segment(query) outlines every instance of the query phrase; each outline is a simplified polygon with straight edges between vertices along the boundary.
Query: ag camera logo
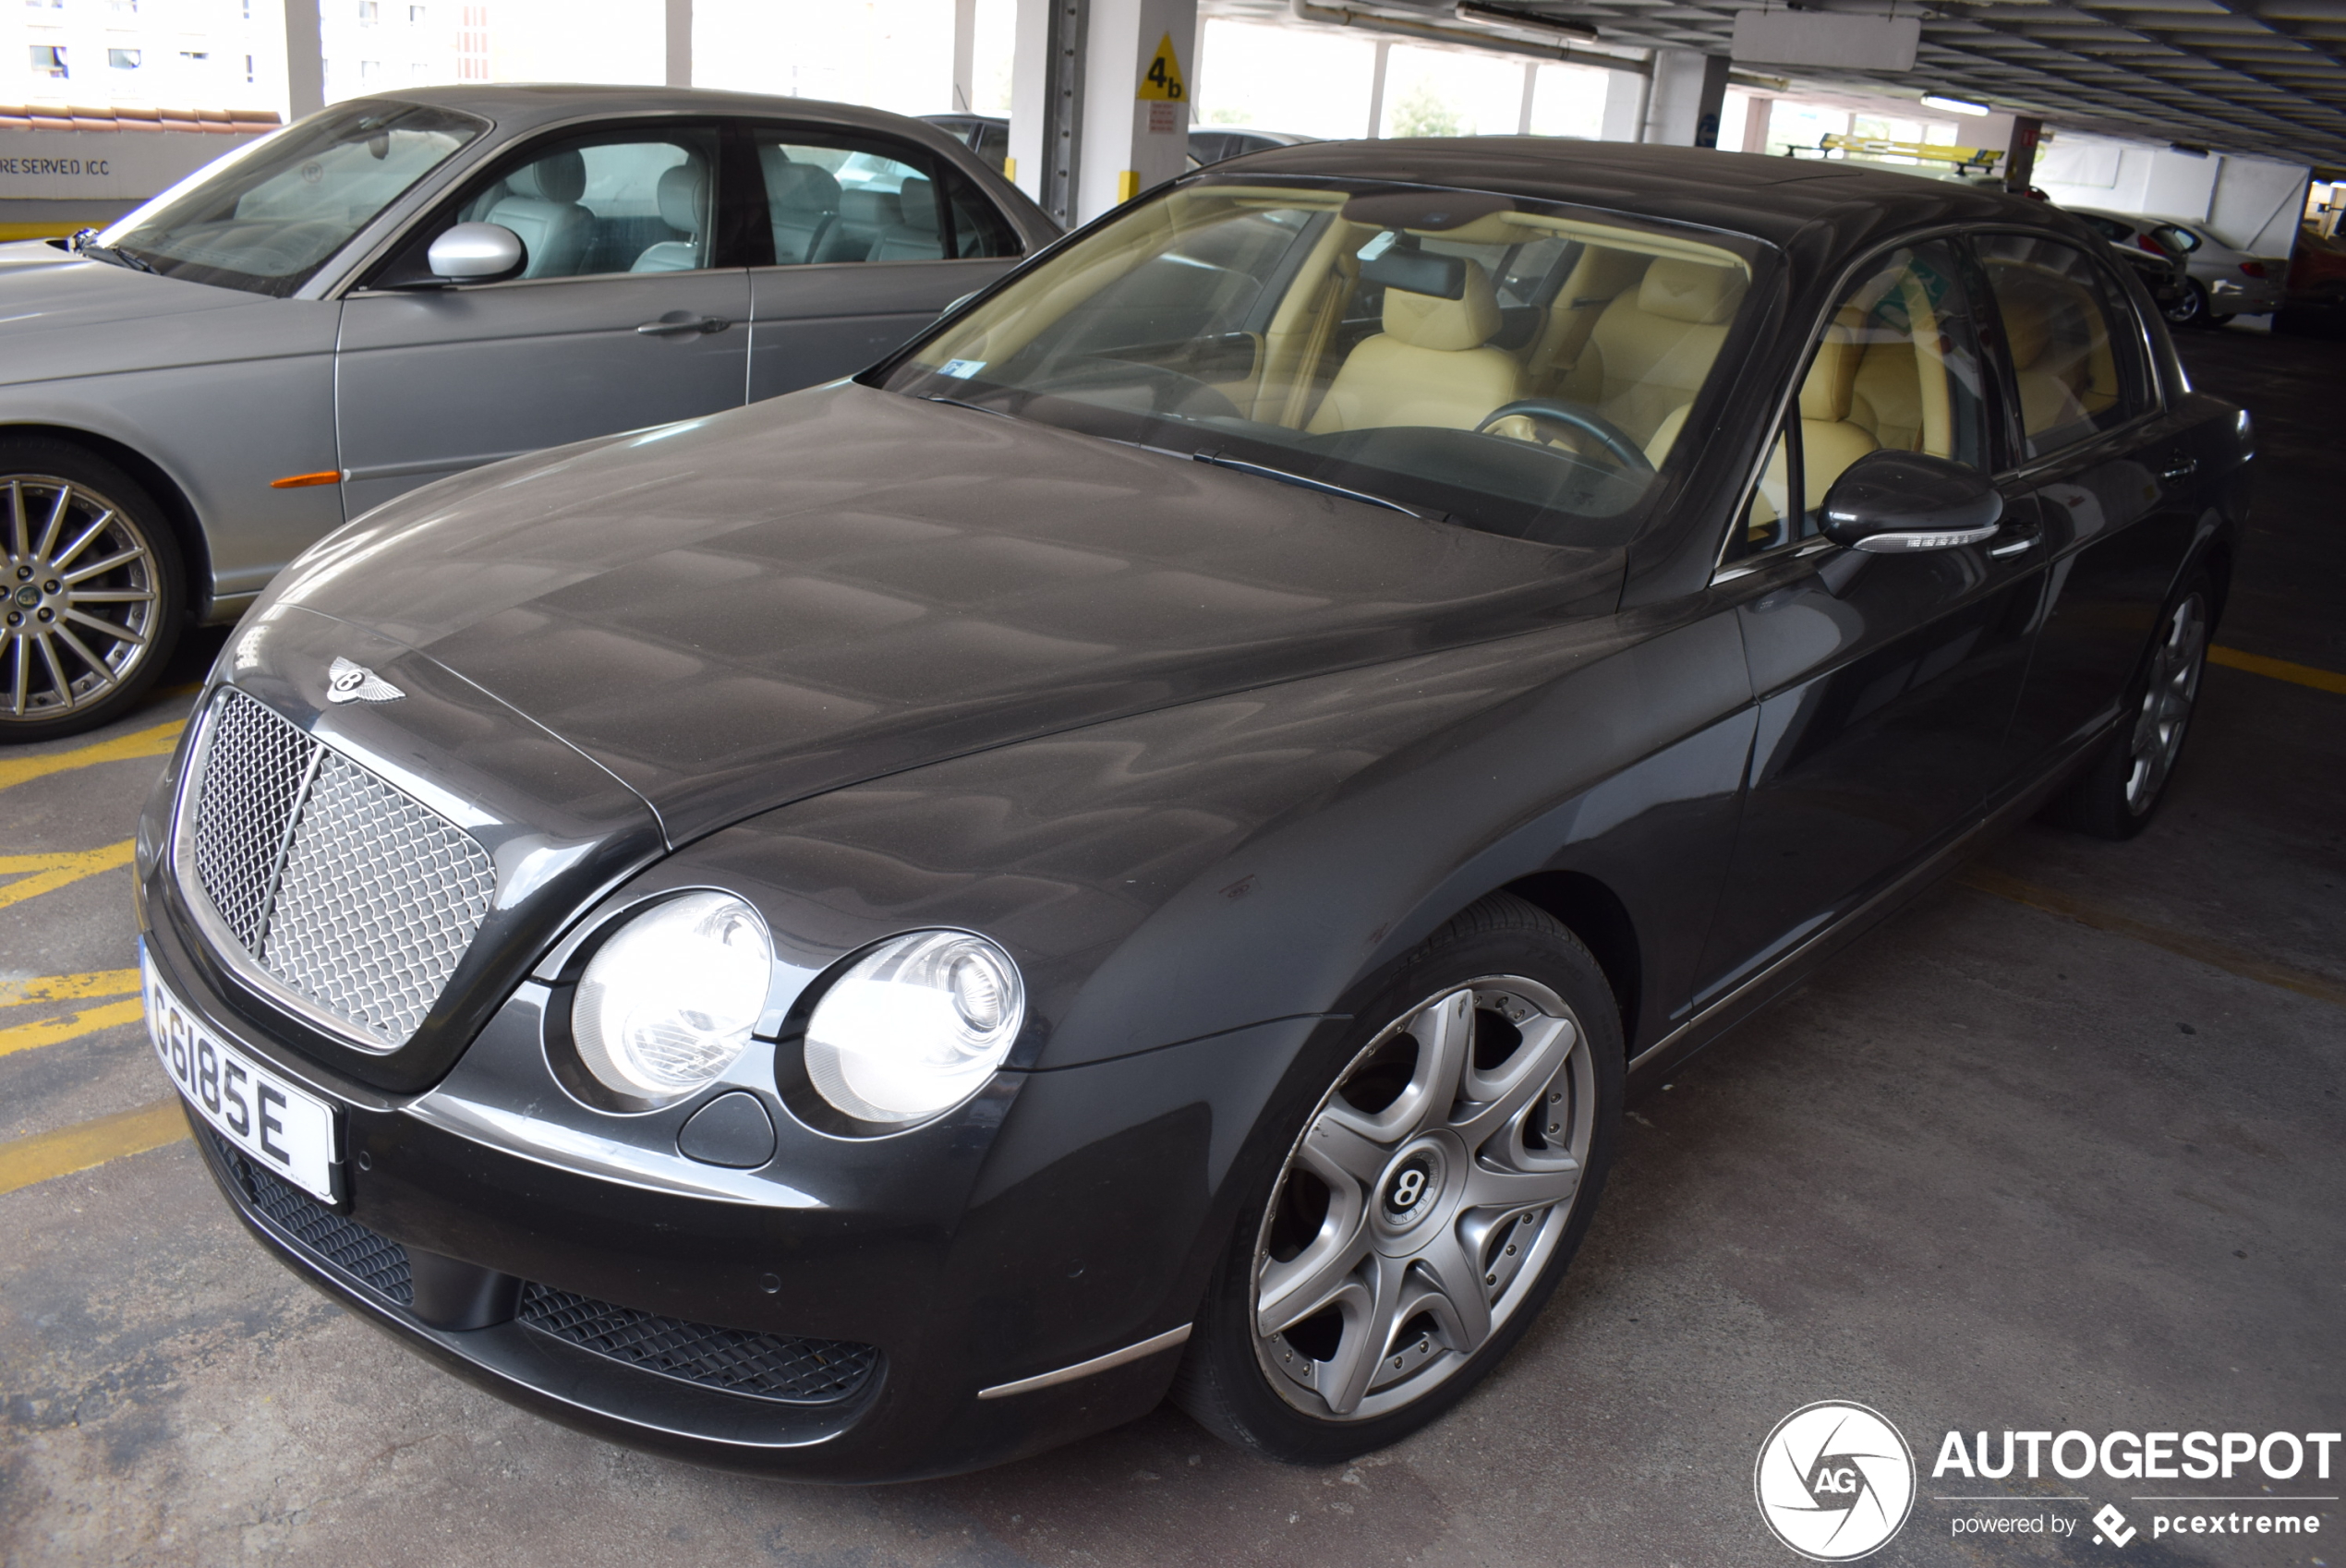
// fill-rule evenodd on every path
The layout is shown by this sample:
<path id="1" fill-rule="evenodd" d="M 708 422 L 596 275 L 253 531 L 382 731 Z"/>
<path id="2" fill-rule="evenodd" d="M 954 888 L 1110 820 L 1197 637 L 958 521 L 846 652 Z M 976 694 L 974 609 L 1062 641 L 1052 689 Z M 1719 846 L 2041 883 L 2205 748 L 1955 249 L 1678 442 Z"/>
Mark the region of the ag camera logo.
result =
<path id="1" fill-rule="evenodd" d="M 1876 1551 L 1899 1531 L 1910 1512 L 1917 1490 L 1916 1462 L 1901 1433 L 1883 1417 L 1865 1405 L 1826 1400 L 1802 1407 L 1782 1420 L 1762 1443 L 1755 1468 L 1755 1493 L 1761 1515 L 1777 1538 L 1800 1556 L 1825 1563 L 1851 1561 Z"/>

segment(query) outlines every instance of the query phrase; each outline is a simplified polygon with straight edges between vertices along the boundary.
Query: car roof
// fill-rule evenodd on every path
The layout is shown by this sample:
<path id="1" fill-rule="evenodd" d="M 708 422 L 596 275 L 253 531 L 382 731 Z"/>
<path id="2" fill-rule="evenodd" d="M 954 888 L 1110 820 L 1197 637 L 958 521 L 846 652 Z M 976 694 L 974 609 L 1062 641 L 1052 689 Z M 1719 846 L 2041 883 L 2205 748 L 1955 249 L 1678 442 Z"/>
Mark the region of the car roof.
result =
<path id="1" fill-rule="evenodd" d="M 1303 143 L 1249 154 L 1242 166 L 1214 165 L 1196 177 L 1299 176 L 1379 180 L 1496 192 L 1535 200 L 1588 206 L 1664 221 L 1702 223 L 1782 244 L 1809 225 L 1865 211 L 1905 226 L 1930 223 L 1992 223 L 2063 230 L 2067 224 L 2049 219 L 2043 204 L 2001 191 L 1873 166 L 1684 148 L 1539 137 L 1490 137 Z"/>
<path id="2" fill-rule="evenodd" d="M 424 87 L 367 95 L 369 100 L 427 104 L 468 112 L 494 121 L 502 133 L 521 132 L 596 114 L 669 114 L 726 115 L 779 115 L 850 127 L 899 131 L 926 122 L 868 107 L 808 99 L 706 89 L 589 84 L 458 84 Z"/>

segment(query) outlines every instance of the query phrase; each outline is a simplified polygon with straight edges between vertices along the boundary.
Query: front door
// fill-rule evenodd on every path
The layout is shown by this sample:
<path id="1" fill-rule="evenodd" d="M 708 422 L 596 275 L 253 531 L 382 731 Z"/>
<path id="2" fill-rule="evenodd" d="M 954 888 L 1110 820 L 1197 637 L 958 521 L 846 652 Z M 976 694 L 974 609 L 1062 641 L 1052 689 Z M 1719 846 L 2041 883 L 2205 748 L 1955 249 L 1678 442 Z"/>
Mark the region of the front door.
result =
<path id="1" fill-rule="evenodd" d="M 745 268 L 718 266 L 724 187 L 714 126 L 640 123 L 537 142 L 495 166 L 414 233 L 391 267 L 456 221 L 497 223 L 522 236 L 528 259 L 522 274 L 509 282 L 447 287 L 361 289 L 346 301 L 338 358 L 336 408 L 350 516 L 416 486 L 499 458 L 592 437 L 717 412 L 744 400 L 750 290 Z"/>
<path id="2" fill-rule="evenodd" d="M 2006 490 L 2012 516 L 2001 534 L 1980 544 L 1908 555 L 1868 554 L 1831 546 L 1818 535 L 1823 491 L 1856 459 L 1880 448 L 1922 452 L 1992 469 L 1994 411 L 1962 263 L 1945 244 L 1897 250 L 1861 282 L 1832 319 L 1803 384 L 1798 407 L 1735 544 L 1753 587 L 1737 610 L 1760 711 L 1733 866 L 1706 948 L 1699 1006 L 1724 993 L 1870 897 L 1978 817 L 2024 680 L 2043 564 L 2021 484 Z"/>
<path id="3" fill-rule="evenodd" d="M 752 268 L 749 398 L 755 401 L 860 371 L 896 348 L 961 296 L 983 287 L 1018 262 L 1018 234 L 976 185 L 926 150 L 878 135 L 762 123 L 749 127 L 771 235 L 768 264 Z"/>

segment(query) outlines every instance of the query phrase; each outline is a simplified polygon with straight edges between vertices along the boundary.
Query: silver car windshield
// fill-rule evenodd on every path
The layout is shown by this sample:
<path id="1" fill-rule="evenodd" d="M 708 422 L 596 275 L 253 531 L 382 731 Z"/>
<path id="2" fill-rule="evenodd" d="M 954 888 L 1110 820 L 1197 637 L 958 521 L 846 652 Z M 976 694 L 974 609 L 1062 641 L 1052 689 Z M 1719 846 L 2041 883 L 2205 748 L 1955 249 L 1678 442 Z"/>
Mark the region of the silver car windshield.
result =
<path id="1" fill-rule="evenodd" d="M 311 117 L 210 166 L 120 220 L 98 237 L 96 247 L 158 274 L 268 295 L 290 296 L 393 201 L 490 127 L 485 120 L 447 109 L 378 101 L 356 102 Z"/>
<path id="2" fill-rule="evenodd" d="M 1741 318 L 1760 247 L 1723 235 L 1679 232 L 1617 214 L 1439 187 L 1298 186 L 1211 176 L 1140 205 L 1057 250 L 913 350 L 885 376 L 889 390 L 1070 428 L 1544 543 L 1594 543 L 1624 536 L 1674 452 L 1702 444 L 1688 420 Z"/>

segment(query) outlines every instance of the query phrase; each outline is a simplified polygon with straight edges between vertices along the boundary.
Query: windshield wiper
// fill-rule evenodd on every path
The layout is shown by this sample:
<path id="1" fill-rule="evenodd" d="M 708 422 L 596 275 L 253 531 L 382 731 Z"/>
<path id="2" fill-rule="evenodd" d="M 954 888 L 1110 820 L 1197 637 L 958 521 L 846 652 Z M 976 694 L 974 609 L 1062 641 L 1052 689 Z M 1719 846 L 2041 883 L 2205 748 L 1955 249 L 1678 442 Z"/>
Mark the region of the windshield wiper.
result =
<path id="1" fill-rule="evenodd" d="M 1234 458 L 1218 453 L 1201 451 L 1191 453 L 1193 460 L 1261 476 L 1276 481 L 1396 511 L 1421 521 L 1432 520 L 1427 514 L 1380 495 L 1347 488 L 1267 465 Z"/>
<path id="2" fill-rule="evenodd" d="M 921 394 L 924 400 L 1006 418 L 1016 417 L 1003 410 L 941 394 Z"/>
<path id="3" fill-rule="evenodd" d="M 156 271 L 151 264 L 127 250 L 100 246 L 92 243 L 85 243 L 77 247 L 76 254 L 91 258 L 147 273 L 152 273 Z"/>

